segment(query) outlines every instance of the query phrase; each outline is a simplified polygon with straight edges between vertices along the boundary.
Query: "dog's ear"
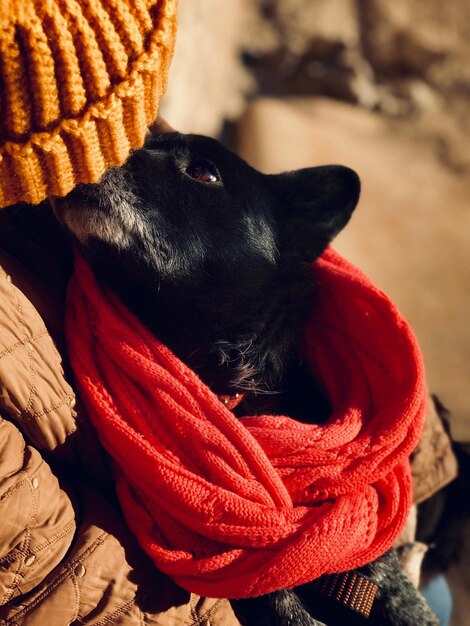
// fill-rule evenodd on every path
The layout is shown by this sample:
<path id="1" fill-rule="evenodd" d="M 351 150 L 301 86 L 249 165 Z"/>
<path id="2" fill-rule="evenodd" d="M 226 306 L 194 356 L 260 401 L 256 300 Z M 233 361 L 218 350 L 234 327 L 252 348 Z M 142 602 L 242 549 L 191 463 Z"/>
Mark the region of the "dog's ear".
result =
<path id="1" fill-rule="evenodd" d="M 360 191 L 360 182 L 356 173 L 347 167 L 339 166 L 323 166 L 298 170 L 269 176 L 271 187 L 275 194 L 278 206 L 277 214 L 279 241 L 281 256 L 288 255 L 304 261 L 311 261 L 318 257 L 337 234 L 342 230 L 349 220 L 358 200 Z"/>

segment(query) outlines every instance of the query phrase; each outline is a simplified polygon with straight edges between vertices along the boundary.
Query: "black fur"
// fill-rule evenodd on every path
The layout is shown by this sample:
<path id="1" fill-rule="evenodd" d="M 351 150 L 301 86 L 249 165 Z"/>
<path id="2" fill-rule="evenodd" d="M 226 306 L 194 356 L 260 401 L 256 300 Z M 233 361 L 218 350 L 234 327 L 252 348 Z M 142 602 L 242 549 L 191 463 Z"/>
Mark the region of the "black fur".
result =
<path id="1" fill-rule="evenodd" d="M 347 168 L 337 167 L 314 168 L 277 176 L 263 176 L 211 138 L 173 134 L 149 138 L 145 148 L 134 153 L 124 167 L 109 170 L 98 185 L 83 185 L 77 188 L 58 209 L 64 221 L 79 240 L 81 249 L 102 281 L 113 288 L 136 314 L 211 386 L 221 392 L 229 388 L 267 390 L 277 389 L 283 371 L 296 352 L 298 338 L 312 295 L 309 265 L 349 219 L 358 197 L 359 183 L 356 174 Z M 220 174 L 221 182 L 207 185 L 192 178 L 185 171 L 202 157 L 212 162 Z M 109 224 L 106 231 L 97 229 L 98 222 Z"/>
<path id="2" fill-rule="evenodd" d="M 290 415 L 306 420 L 328 409 L 319 392 L 316 409 L 312 410 L 312 382 L 301 366 L 298 345 L 304 323 L 315 298 L 309 266 L 348 222 L 359 197 L 359 179 L 352 170 L 338 166 L 311 168 L 273 176 L 263 175 L 210 138 L 172 133 L 149 138 L 143 150 L 135 151 L 123 167 L 109 170 L 98 185 L 80 185 L 63 201 L 56 203 L 56 214 L 69 228 L 100 281 L 113 289 L 138 317 L 219 393 L 244 390 L 252 392 L 242 408 L 242 413 L 266 408 L 265 394 L 273 394 L 277 407 L 290 408 L 284 398 L 293 398 Z M 315 618 L 317 599 L 306 584 L 295 592 L 284 590 L 256 599 L 233 602 L 242 624 L 321 625 Z M 381 579 L 383 597 L 392 587 L 397 603 L 386 601 L 391 615 L 369 624 L 436 624 L 427 608 L 400 571 L 393 553 L 368 568 L 369 576 Z M 329 625 L 346 622 L 341 616 L 327 621 Z M 409 618 L 404 607 L 409 606 L 414 618 Z"/>

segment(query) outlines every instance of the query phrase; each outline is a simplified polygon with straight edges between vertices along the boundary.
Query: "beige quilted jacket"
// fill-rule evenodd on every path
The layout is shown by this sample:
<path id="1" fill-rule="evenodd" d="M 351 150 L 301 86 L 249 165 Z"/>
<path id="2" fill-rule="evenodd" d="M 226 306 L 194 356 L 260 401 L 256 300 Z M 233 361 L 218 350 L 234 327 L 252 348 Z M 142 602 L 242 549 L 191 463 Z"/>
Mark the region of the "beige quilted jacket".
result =
<path id="1" fill-rule="evenodd" d="M 111 474 L 105 457 L 76 399 L 69 370 L 60 352 L 63 345 L 63 302 L 69 264 L 68 245 L 60 232 L 55 232 L 52 222 L 43 224 L 41 210 L 30 214 L 1 212 L 0 221 L 0 623 L 21 626 L 112 625 L 193 625 L 234 626 L 238 624 L 228 601 L 202 598 L 183 591 L 158 572 L 140 549 L 126 528 L 114 496 Z M 426 457 L 427 495 L 450 479 L 455 471 L 445 435 L 438 435 L 439 459 L 433 466 Z"/>

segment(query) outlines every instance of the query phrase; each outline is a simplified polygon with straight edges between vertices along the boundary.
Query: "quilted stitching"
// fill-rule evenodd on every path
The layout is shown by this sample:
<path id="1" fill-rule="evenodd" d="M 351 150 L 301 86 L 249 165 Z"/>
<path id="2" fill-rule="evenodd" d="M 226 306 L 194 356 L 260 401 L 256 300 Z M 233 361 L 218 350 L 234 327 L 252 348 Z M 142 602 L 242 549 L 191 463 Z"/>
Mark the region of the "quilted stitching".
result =
<path id="1" fill-rule="evenodd" d="M 222 599 L 214 600 L 200 597 L 195 594 L 191 594 L 190 607 L 192 621 L 188 622 L 188 626 L 202 626 L 208 623 L 222 603 Z M 206 610 L 205 606 L 208 604 L 210 605 Z"/>
<path id="2" fill-rule="evenodd" d="M 14 425 L 2 419 L 0 431 L 0 517 L 2 521 L 0 529 L 0 604 L 5 604 L 11 599 L 29 590 L 54 567 L 59 563 L 70 544 L 75 527 L 74 516 L 70 501 L 64 492 L 60 489 L 56 478 L 52 475 L 48 466 L 37 451 L 25 445 L 23 438 Z"/>
<path id="3" fill-rule="evenodd" d="M 4 274 L 0 279 L 0 313 L 2 320 L 0 331 L 0 378 L 2 382 L 1 407 L 8 416 L 20 423 L 24 432 L 39 449 L 53 449 L 64 442 L 68 435 L 75 431 L 76 426 L 71 406 L 74 399 L 74 393 L 63 377 L 60 357 L 40 317 L 26 298 Z"/>

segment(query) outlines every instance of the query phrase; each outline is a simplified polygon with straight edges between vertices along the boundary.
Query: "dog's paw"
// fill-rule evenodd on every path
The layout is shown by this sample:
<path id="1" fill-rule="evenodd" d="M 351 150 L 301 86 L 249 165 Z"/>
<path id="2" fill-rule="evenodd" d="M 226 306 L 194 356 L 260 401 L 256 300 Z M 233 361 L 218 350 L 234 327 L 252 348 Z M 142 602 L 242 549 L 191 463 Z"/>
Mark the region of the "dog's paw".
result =
<path id="1" fill-rule="evenodd" d="M 440 626 L 440 621 L 421 595 L 404 573 L 401 567 L 395 551 L 391 550 L 382 557 L 360 570 L 376 583 L 379 589 L 369 620 L 370 626 Z"/>
<path id="2" fill-rule="evenodd" d="M 304 607 L 298 596 L 294 592 L 286 590 L 281 590 L 260 597 L 242 600 L 232 600 L 231 603 L 234 611 L 242 626 L 327 626 L 323 623 L 313 618 Z"/>

